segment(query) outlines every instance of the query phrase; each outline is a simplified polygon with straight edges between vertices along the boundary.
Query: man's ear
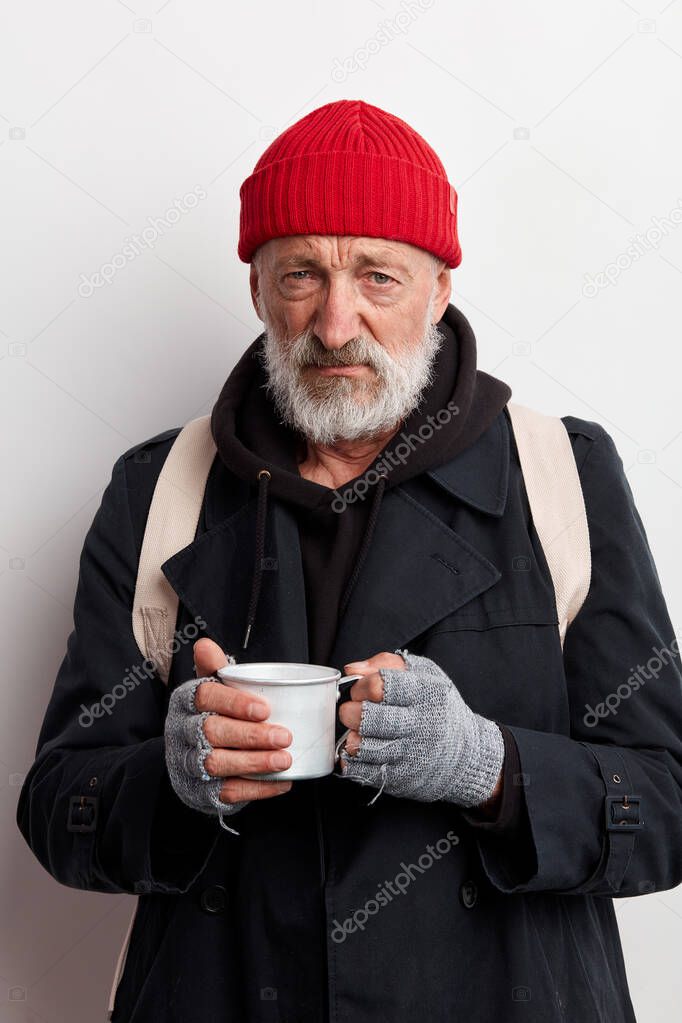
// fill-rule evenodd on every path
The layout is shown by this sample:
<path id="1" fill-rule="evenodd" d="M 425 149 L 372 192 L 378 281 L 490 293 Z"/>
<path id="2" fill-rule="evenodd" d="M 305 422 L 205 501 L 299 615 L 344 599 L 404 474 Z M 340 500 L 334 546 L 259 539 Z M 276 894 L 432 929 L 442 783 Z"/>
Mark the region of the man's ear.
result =
<path id="1" fill-rule="evenodd" d="M 451 270 L 444 261 L 442 267 L 436 278 L 434 304 L 434 323 L 438 323 L 441 319 L 450 301 L 452 291 Z"/>
<path id="2" fill-rule="evenodd" d="M 250 278 L 249 278 L 252 301 L 254 308 L 259 319 L 263 322 L 263 317 L 261 311 L 260 285 L 259 278 L 259 272 L 255 263 L 252 260 L 250 267 Z"/>

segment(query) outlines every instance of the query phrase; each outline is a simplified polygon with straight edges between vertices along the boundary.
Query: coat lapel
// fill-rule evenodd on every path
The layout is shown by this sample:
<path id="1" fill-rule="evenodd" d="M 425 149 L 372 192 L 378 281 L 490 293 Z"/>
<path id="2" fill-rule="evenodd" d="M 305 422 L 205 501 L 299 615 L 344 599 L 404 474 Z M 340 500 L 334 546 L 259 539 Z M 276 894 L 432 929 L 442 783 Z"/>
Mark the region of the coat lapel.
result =
<path id="1" fill-rule="evenodd" d="M 500 571 L 474 547 L 399 486 L 385 494 L 369 551 L 340 625 L 330 661 L 336 666 L 406 645 L 416 636 L 494 584 L 501 576 Z"/>

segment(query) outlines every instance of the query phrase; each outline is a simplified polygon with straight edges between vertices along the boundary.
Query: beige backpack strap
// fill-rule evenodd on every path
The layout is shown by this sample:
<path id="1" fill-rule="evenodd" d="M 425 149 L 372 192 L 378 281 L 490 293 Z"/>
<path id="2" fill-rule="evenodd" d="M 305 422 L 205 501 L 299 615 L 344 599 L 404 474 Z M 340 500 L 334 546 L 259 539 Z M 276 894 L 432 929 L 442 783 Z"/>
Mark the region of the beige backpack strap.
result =
<path id="1" fill-rule="evenodd" d="M 543 548 L 554 585 L 561 643 L 563 647 L 566 630 L 579 611 L 588 593 L 591 577 L 591 557 L 588 524 L 581 484 L 569 434 L 561 418 L 549 416 L 511 401 L 508 406 L 534 525 Z"/>
<path id="2" fill-rule="evenodd" d="M 178 611 L 178 597 L 161 570 L 161 564 L 194 540 L 208 475 L 216 453 L 216 448 L 210 430 L 210 415 L 189 421 L 177 436 L 166 458 L 155 487 L 147 519 L 139 563 L 132 613 L 133 630 L 138 646 L 145 657 L 155 660 L 160 677 L 167 684 L 172 658 L 172 645 Z"/>
<path id="3" fill-rule="evenodd" d="M 161 571 L 162 563 L 194 540 L 207 480 L 216 452 L 210 429 L 210 416 L 204 416 L 188 422 L 175 438 L 156 483 L 146 523 L 138 569 L 132 615 L 134 636 L 143 655 L 154 660 L 160 677 L 167 684 L 172 658 L 172 642 L 177 617 L 178 597 Z M 108 1018 L 112 1016 L 118 987 L 124 970 L 134 922 L 140 899 L 135 904 L 118 958 L 109 997 Z"/>

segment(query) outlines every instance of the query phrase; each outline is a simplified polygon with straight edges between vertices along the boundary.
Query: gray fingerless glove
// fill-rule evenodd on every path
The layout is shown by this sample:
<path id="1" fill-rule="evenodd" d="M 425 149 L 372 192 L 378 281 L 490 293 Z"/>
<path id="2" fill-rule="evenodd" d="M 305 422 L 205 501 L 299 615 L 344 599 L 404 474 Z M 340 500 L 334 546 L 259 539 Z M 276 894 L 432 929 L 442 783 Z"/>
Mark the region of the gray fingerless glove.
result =
<path id="1" fill-rule="evenodd" d="M 204 733 L 203 722 L 213 711 L 199 712 L 195 705 L 195 694 L 198 687 L 203 681 L 217 681 L 215 677 L 209 676 L 190 680 L 176 687 L 171 694 L 164 728 L 166 765 L 172 786 L 179 798 L 187 805 L 204 813 L 218 816 L 222 827 L 235 832 L 223 823 L 223 815 L 232 815 L 244 807 L 249 801 L 226 803 L 219 800 L 223 778 L 209 775 L 204 766 L 206 758 L 214 749 Z"/>
<path id="2" fill-rule="evenodd" d="M 340 754 L 342 777 L 379 787 L 391 795 L 425 801 L 442 800 L 469 807 L 482 803 L 492 795 L 504 758 L 504 740 L 496 723 L 473 712 L 464 701 L 452 680 L 430 659 L 412 654 L 405 650 L 396 650 L 406 662 L 406 670 L 386 668 L 378 669 L 384 683 L 384 696 L 381 702 L 363 701 L 359 733 L 362 738 L 357 753 L 351 757 L 343 748 Z"/>

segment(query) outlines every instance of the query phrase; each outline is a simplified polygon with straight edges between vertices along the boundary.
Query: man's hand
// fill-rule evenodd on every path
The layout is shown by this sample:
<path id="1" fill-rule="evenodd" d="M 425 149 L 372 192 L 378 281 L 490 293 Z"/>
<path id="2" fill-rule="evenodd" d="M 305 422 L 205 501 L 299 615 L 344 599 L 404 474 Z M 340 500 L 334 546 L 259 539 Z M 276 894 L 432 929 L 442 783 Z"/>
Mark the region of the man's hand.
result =
<path id="1" fill-rule="evenodd" d="M 383 652 L 367 660 L 344 664 L 344 673 L 364 675 L 350 688 L 351 699 L 339 707 L 339 718 L 350 730 L 340 756 L 342 776 L 383 787 L 390 794 L 427 801 L 442 799 L 469 808 L 477 806 L 487 815 L 493 815 L 501 787 L 504 744 L 500 730 L 495 722 L 474 713 L 463 700 L 452 680 L 430 659 L 413 655 L 405 651 Z"/>
<path id="2" fill-rule="evenodd" d="M 344 665 L 344 674 L 362 674 L 363 678 L 354 683 L 349 690 L 351 700 L 339 707 L 339 719 L 351 730 L 346 738 L 345 749 L 353 757 L 358 751 L 361 740 L 359 728 L 362 711 L 362 701 L 367 700 L 378 703 L 382 702 L 384 695 L 384 683 L 378 668 L 393 668 L 404 671 L 406 665 L 402 655 L 383 652 L 373 656 L 367 660 L 354 662 Z"/>
<path id="3" fill-rule="evenodd" d="M 270 707 L 267 700 L 232 688 L 219 681 L 201 681 L 195 693 L 195 706 L 199 713 L 210 712 L 203 725 L 204 736 L 215 749 L 205 758 L 204 767 L 209 775 L 227 778 L 221 788 L 221 802 L 233 802 L 240 800 L 264 799 L 289 791 L 292 783 L 288 781 L 248 780 L 248 773 L 262 773 L 285 769 L 291 766 L 293 756 L 283 748 L 290 745 L 293 739 L 292 733 L 286 727 L 268 722 Z M 202 638 L 195 643 L 193 649 L 197 678 L 211 675 L 226 664 L 227 658 L 219 646 L 210 639 Z"/>
<path id="4" fill-rule="evenodd" d="M 203 637 L 193 646 L 196 678 L 181 684 L 171 694 L 165 729 L 167 766 L 172 785 L 179 797 L 187 804 L 206 813 L 233 813 L 252 800 L 265 799 L 288 792 L 292 783 L 249 778 L 250 774 L 282 770 L 291 766 L 292 756 L 284 747 L 291 744 L 293 737 L 288 729 L 268 721 L 270 707 L 267 700 L 230 687 L 210 677 L 227 663 L 227 657 L 217 644 Z"/>

